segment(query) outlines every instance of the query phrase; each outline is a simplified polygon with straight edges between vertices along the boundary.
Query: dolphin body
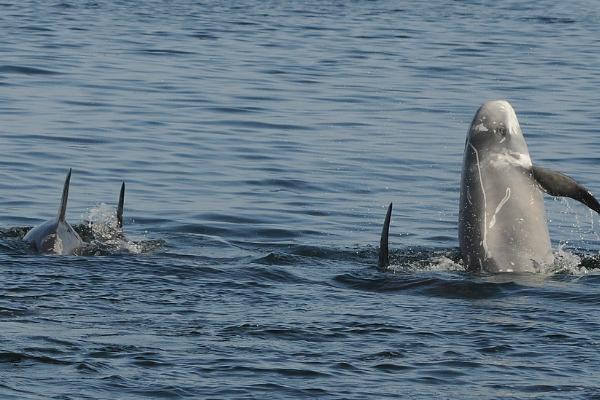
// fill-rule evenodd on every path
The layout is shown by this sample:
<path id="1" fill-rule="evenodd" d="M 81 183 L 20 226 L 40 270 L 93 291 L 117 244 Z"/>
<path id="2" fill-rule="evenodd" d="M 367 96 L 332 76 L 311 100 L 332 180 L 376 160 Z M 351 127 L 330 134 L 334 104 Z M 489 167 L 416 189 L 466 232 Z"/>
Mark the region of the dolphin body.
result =
<path id="1" fill-rule="evenodd" d="M 83 242 L 79 235 L 66 220 L 66 211 L 71 174 L 70 168 L 65 180 L 58 216 L 56 219 L 49 220 L 33 228 L 24 236 L 23 240 L 31 245 L 34 250 L 44 253 L 63 255 L 70 255 L 83 246 Z"/>
<path id="2" fill-rule="evenodd" d="M 545 214 L 543 199 L 543 192 L 556 196 L 570 197 L 581 202 L 600 214 L 600 204 L 588 190 L 569 177 L 561 173 L 533 165 L 520 126 L 513 108 L 507 101 L 498 100 L 484 103 L 476 113 L 468 133 L 465 146 L 461 185 L 459 212 L 459 240 L 462 259 L 467 269 L 474 272 L 542 272 L 554 262 Z M 381 237 L 379 266 L 383 268 L 390 264 L 387 247 L 391 208 L 390 204 Z"/>

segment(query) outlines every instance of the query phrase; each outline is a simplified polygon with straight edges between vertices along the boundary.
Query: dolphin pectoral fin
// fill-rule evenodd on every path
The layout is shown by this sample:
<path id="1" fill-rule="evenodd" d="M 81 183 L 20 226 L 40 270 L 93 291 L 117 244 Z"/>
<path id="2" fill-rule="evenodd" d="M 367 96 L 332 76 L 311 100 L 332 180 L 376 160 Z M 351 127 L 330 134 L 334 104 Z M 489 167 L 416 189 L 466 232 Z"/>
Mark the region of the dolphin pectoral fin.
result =
<path id="1" fill-rule="evenodd" d="M 69 169 L 68 173 L 66 177 L 63 189 L 62 197 L 58 216 L 58 221 L 65 222 L 67 204 L 68 198 L 70 181 L 72 169 Z"/>
<path id="2" fill-rule="evenodd" d="M 568 197 L 572 198 L 584 204 L 593 210 L 600 214 L 600 204 L 596 198 L 584 187 L 568 176 L 559 172 L 537 166 L 533 166 L 533 175 L 535 179 L 545 192 L 553 196 Z"/>
<path id="3" fill-rule="evenodd" d="M 392 203 L 390 203 L 388 207 L 382 230 L 380 242 L 379 253 L 379 259 L 378 264 L 379 268 L 383 269 L 389 266 L 389 253 L 388 246 L 389 228 L 391 219 L 392 209 Z"/>
<path id="4" fill-rule="evenodd" d="M 123 214 L 124 202 L 125 186 L 125 182 L 122 182 L 122 184 L 120 192 L 118 205 L 117 210 L 117 220 L 118 228 L 122 228 L 123 226 Z"/>

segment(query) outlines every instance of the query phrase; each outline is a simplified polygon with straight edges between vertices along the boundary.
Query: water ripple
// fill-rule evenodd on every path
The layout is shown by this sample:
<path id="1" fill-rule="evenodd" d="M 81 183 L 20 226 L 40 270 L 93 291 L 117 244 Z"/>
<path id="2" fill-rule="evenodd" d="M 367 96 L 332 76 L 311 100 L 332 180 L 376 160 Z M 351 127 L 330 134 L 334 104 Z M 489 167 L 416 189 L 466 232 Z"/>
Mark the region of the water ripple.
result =
<path id="1" fill-rule="evenodd" d="M 12 74 L 29 75 L 58 75 L 61 73 L 52 70 L 34 67 L 13 65 L 0 65 L 0 73 Z"/>

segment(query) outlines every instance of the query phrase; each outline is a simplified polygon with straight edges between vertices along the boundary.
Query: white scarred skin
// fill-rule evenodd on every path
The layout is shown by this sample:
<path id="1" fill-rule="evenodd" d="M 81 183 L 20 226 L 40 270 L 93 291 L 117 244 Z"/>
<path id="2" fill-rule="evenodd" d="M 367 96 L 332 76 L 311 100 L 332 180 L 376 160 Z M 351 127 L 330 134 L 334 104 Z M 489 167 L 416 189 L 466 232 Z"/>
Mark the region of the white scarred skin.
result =
<path id="1" fill-rule="evenodd" d="M 542 193 L 532 175 L 532 162 L 516 115 L 511 105 L 505 100 L 486 102 L 476 113 L 468 133 L 465 149 L 461 186 L 461 194 L 459 216 L 459 240 L 463 261 L 470 270 L 490 272 L 539 272 L 553 262 L 553 258 L 545 215 Z"/>

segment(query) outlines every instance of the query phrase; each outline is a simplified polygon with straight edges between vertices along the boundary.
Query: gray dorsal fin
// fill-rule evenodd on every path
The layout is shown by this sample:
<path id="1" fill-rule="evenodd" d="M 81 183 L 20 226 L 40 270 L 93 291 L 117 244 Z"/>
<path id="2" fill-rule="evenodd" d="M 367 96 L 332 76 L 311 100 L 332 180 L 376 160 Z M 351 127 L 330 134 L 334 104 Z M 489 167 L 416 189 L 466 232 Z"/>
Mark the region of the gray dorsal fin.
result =
<path id="1" fill-rule="evenodd" d="M 584 187 L 568 176 L 559 172 L 537 166 L 533 166 L 533 175 L 535 179 L 545 192 L 553 196 L 568 197 L 572 198 L 584 204 L 593 210 L 600 214 L 600 204 L 596 198 Z"/>
<path id="2" fill-rule="evenodd" d="M 120 192 L 118 205 L 117 210 L 117 218 L 118 228 L 122 228 L 123 226 L 123 212 L 124 204 L 125 186 L 125 182 L 122 182 L 122 184 Z"/>
<path id="3" fill-rule="evenodd" d="M 59 222 L 65 222 L 67 204 L 68 200 L 69 189 L 71 174 L 72 170 L 70 168 L 66 177 L 63 189 L 62 197 L 59 210 L 58 219 Z"/>
<path id="4" fill-rule="evenodd" d="M 379 268 L 383 269 L 389 266 L 389 251 L 388 247 L 389 229 L 391 220 L 392 208 L 392 203 L 390 203 L 387 210 L 386 216 L 384 222 L 380 240 L 379 255 L 379 259 L 378 264 Z"/>

